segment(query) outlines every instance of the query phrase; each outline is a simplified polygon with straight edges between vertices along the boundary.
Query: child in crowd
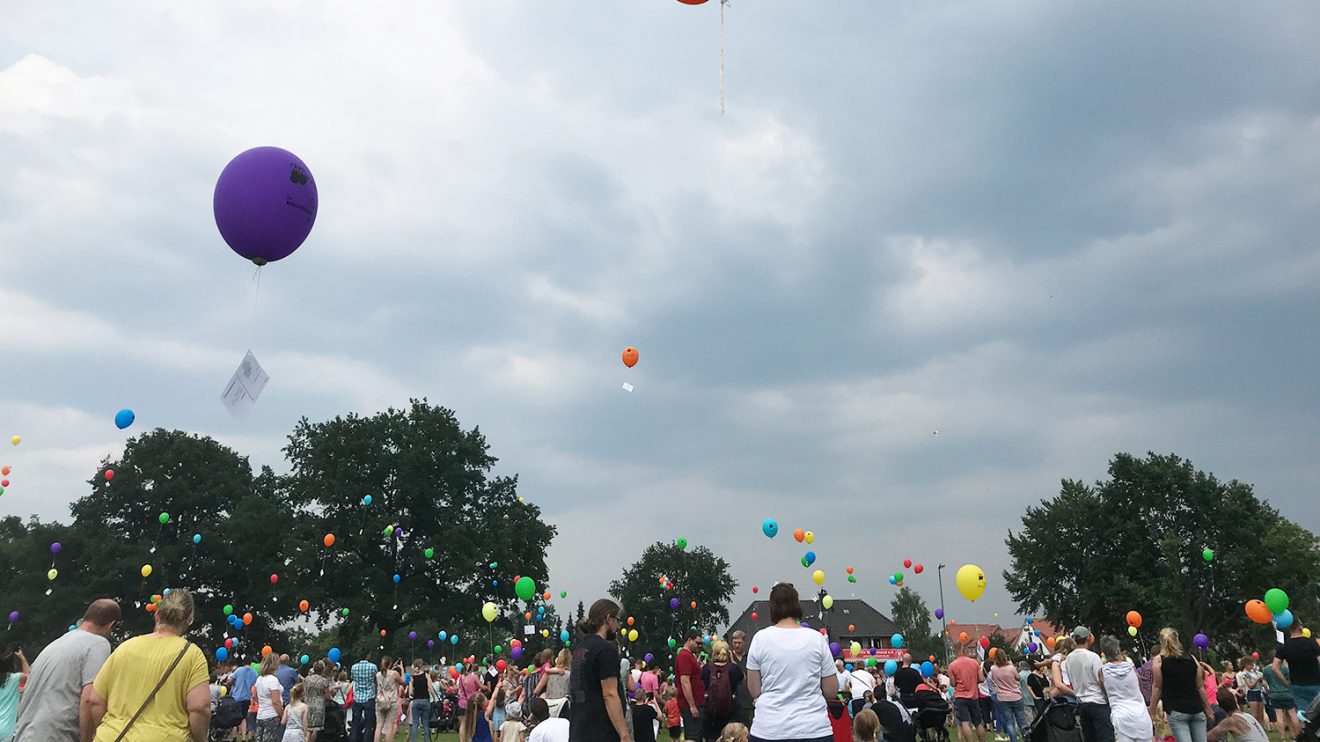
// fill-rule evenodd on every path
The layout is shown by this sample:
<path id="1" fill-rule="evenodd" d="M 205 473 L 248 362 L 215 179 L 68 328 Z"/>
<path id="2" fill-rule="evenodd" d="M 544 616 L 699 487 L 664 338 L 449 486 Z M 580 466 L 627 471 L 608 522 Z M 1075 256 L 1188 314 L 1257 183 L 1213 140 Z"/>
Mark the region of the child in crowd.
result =
<path id="1" fill-rule="evenodd" d="M 749 742 L 750 736 L 748 728 L 743 724 L 736 722 L 731 722 L 724 727 L 717 742 Z"/>
<path id="2" fill-rule="evenodd" d="M 666 718 L 668 726 L 670 739 L 674 741 L 682 739 L 683 735 L 681 716 L 676 691 L 673 685 L 669 685 L 664 692 Z"/>

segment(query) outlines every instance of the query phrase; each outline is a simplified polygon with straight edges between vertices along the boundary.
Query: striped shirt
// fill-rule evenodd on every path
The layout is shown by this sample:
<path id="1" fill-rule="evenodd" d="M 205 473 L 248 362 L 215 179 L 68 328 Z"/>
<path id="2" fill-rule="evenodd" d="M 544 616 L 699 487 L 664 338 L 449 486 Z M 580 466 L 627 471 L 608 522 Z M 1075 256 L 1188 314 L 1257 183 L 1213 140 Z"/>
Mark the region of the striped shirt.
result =
<path id="1" fill-rule="evenodd" d="M 376 694 L 376 675 L 377 669 L 376 665 L 364 659 L 353 665 L 350 670 L 353 685 L 354 703 L 369 703 L 375 700 Z"/>

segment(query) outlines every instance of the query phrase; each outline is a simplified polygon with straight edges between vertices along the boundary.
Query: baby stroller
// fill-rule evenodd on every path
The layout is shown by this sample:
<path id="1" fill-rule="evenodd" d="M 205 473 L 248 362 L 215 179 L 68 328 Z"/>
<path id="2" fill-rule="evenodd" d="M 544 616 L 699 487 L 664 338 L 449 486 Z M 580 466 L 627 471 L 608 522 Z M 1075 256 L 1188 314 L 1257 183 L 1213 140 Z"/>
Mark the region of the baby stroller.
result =
<path id="1" fill-rule="evenodd" d="M 1028 736 L 1028 742 L 1082 742 L 1083 738 L 1077 716 L 1076 705 L 1058 698 L 1052 700 L 1042 713 L 1033 721 Z"/>
<path id="2" fill-rule="evenodd" d="M 433 703 L 433 708 L 430 727 L 440 731 L 457 731 L 458 723 L 457 707 L 458 699 L 457 694 L 451 693 L 446 693 L 438 700 Z"/>
<path id="3" fill-rule="evenodd" d="M 346 727 L 346 714 L 343 706 L 332 700 L 326 700 L 324 709 L 324 726 L 317 734 L 317 742 L 347 742 L 348 738 Z"/>
<path id="4" fill-rule="evenodd" d="M 937 692 L 928 689 L 918 691 L 912 696 L 905 699 L 904 704 L 911 713 L 918 738 L 923 742 L 950 742 L 946 724 L 950 708 L 947 700 Z"/>
<path id="5" fill-rule="evenodd" d="M 233 734 L 233 730 L 241 724 L 244 718 L 244 711 L 239 702 L 230 697 L 222 697 L 212 714 L 208 739 L 212 742 L 222 742 L 229 739 Z"/>

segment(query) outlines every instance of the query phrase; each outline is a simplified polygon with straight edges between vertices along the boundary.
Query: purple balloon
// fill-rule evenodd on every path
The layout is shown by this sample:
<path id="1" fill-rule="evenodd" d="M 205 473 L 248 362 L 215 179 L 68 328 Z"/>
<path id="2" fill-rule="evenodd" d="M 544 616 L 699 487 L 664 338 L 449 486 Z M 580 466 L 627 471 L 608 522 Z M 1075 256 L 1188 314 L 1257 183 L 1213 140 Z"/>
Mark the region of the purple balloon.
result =
<path id="1" fill-rule="evenodd" d="M 9 613 L 9 622 L 13 623 L 18 621 L 20 617 L 20 613 L 16 610 Z"/>
<path id="2" fill-rule="evenodd" d="M 1035 642 L 1031 642 L 1028 646 L 1028 651 L 1031 653 L 1035 653 L 1038 651 L 1039 647 Z"/>
<path id="3" fill-rule="evenodd" d="M 235 252 L 260 266 L 287 257 L 302 244 L 312 229 L 318 209 L 317 186 L 307 166 L 296 155 L 276 147 L 263 146 L 247 150 L 229 162 L 220 175 L 214 191 L 213 210 L 217 226 L 224 240 Z"/>
<path id="4" fill-rule="evenodd" d="M 511 658 L 515 661 L 519 661 L 524 651 L 521 646 L 511 648 Z"/>
<path id="5" fill-rule="evenodd" d="M 934 612 L 934 617 L 938 620 L 942 620 L 944 616 L 944 612 L 942 608 L 937 608 Z"/>
<path id="6" fill-rule="evenodd" d="M 408 635 L 409 640 L 411 641 L 415 641 L 417 637 L 417 635 L 415 631 L 410 631 Z"/>
<path id="7" fill-rule="evenodd" d="M 50 546 L 50 550 L 52 554 L 59 554 L 62 548 L 61 544 L 58 542 L 53 542 Z"/>
<path id="8" fill-rule="evenodd" d="M 1204 649 L 1208 647 L 1209 643 L 1208 636 L 1202 633 L 1198 633 L 1193 638 L 1193 642 L 1196 647 Z"/>
<path id="9" fill-rule="evenodd" d="M 647 652 L 643 659 L 645 663 L 649 665 L 653 663 L 654 659 L 654 654 Z"/>
<path id="10" fill-rule="evenodd" d="M 433 640 L 429 640 L 428 639 L 427 644 L 428 649 L 434 649 L 435 645 L 435 641 Z"/>
<path id="11" fill-rule="evenodd" d="M 832 656 L 836 657 L 840 656 L 841 652 L 841 648 L 839 642 L 831 642 L 829 646 Z"/>
<path id="12" fill-rule="evenodd" d="M 675 610 L 679 608 L 679 600 L 676 598 L 671 598 L 670 603 L 670 608 Z"/>

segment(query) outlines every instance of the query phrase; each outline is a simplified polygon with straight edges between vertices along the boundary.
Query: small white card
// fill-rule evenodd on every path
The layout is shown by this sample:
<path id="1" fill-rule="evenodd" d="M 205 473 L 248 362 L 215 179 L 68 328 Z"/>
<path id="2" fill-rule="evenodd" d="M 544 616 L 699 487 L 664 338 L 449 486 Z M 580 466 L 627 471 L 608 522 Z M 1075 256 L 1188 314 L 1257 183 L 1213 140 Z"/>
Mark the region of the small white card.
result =
<path id="1" fill-rule="evenodd" d="M 634 386 L 627 382 L 625 382 L 621 385 L 623 390 L 630 393 L 634 390 Z"/>
<path id="2" fill-rule="evenodd" d="M 524 625 L 524 635 L 530 636 L 535 634 L 535 627 L 532 625 Z"/>
<path id="3" fill-rule="evenodd" d="M 250 350 L 248 350 L 222 394 L 222 402 L 233 417 L 239 422 L 245 422 L 252 408 L 269 381 L 269 377 Z"/>

